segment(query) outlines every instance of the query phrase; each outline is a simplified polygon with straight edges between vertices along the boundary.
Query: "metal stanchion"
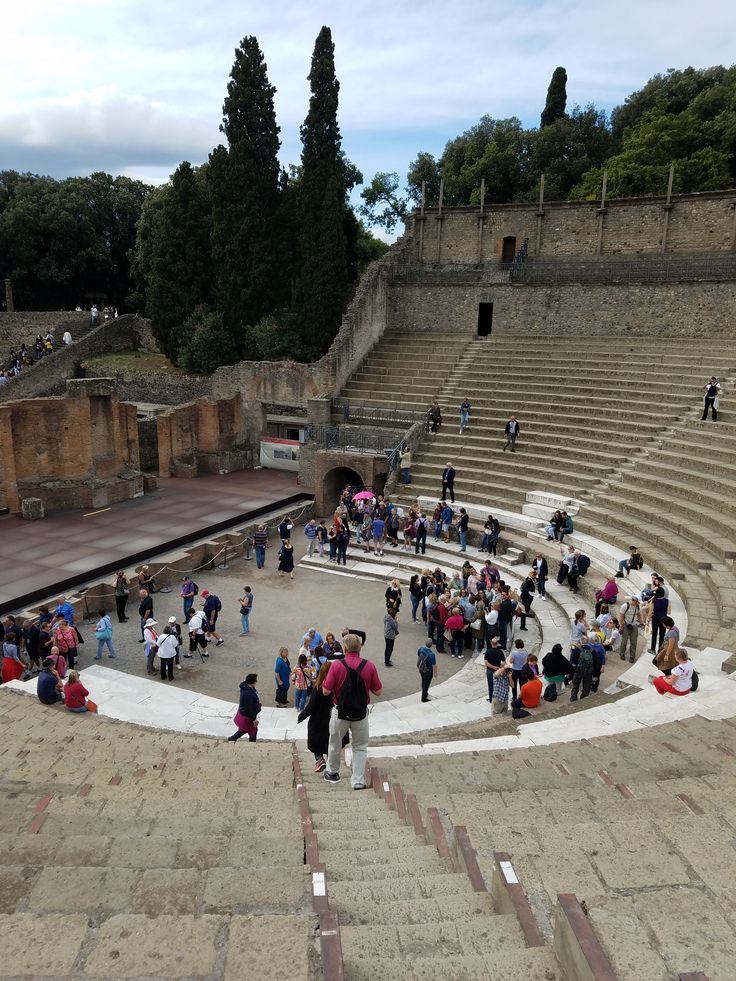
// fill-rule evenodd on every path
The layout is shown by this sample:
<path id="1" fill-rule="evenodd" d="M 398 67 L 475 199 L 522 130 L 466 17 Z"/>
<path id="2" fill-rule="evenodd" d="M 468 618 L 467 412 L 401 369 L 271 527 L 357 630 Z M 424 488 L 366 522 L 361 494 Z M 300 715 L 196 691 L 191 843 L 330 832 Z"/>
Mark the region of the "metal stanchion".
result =
<path id="1" fill-rule="evenodd" d="M 228 552 L 228 546 L 229 545 L 225 544 L 224 549 L 224 553 L 223 562 L 217 566 L 218 569 L 225 570 L 229 569 L 229 566 L 227 562 Z"/>

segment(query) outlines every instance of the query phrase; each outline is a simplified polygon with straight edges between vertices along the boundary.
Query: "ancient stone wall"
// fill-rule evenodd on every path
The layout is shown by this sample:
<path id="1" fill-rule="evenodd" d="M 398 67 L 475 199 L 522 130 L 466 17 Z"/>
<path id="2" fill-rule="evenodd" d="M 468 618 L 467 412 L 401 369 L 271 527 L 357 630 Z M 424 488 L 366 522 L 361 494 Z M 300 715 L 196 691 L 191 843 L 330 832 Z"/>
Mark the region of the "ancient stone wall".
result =
<path id="1" fill-rule="evenodd" d="M 48 510 L 87 507 L 100 507 L 142 494 L 135 407 L 119 401 L 113 385 L 109 380 L 96 379 L 90 383 L 82 380 L 69 381 L 67 396 L 62 397 L 21 400 L 0 406 L 0 456 L 2 460 L 0 493 L 10 511 L 19 511 L 22 500 L 27 497 L 39 497 Z"/>
<path id="2" fill-rule="evenodd" d="M 90 323 L 90 312 L 30 311 L 0 312 L 0 349 L 3 358 L 6 354 L 5 348 L 18 350 L 23 342 L 31 349 L 39 333 L 45 336 L 50 329 L 59 342 L 67 326 L 74 337 L 76 331 Z"/>
<path id="3" fill-rule="evenodd" d="M 169 369 L 162 371 L 139 367 L 134 360 L 123 368 L 110 359 L 109 364 L 104 358 L 87 371 L 87 375 L 99 374 L 114 379 L 121 399 L 137 403 L 149 403 L 174 406 L 189 402 L 198 398 L 209 397 L 212 376 L 187 374 Z"/>
<path id="4" fill-rule="evenodd" d="M 537 204 L 489 205 L 481 217 L 479 207 L 445 209 L 440 216 L 436 209 L 412 216 L 408 222 L 412 237 L 408 249 L 411 260 L 427 263 L 476 263 L 501 258 L 504 238 L 515 239 L 516 250 L 527 240 L 529 255 L 546 257 L 603 255 L 684 254 L 704 252 L 733 252 L 736 248 L 736 191 L 673 196 L 669 205 L 664 198 L 612 199 L 600 210 L 600 202 L 544 202 L 541 214 Z"/>
<path id="5" fill-rule="evenodd" d="M 391 291 L 391 326 L 402 329 L 453 331 L 465 336 L 476 333 L 479 302 L 493 303 L 492 333 L 536 334 L 623 335 L 701 336 L 719 334 L 732 337 L 736 320 L 736 284 L 712 282 L 617 285 L 573 284 L 557 286 L 482 285 L 442 286 L 397 285 Z"/>
<path id="6" fill-rule="evenodd" d="M 261 405 L 243 404 L 240 394 L 218 400 L 203 399 L 173 408 L 159 414 L 156 419 L 159 476 L 196 477 L 200 472 L 223 473 L 252 467 L 257 463 L 259 440 L 265 419 Z"/>
<path id="7" fill-rule="evenodd" d="M 77 374 L 80 363 L 93 355 L 125 350 L 133 350 L 135 346 L 135 336 L 134 331 L 138 318 L 131 314 L 104 322 L 85 336 L 68 347 L 59 350 L 23 371 L 22 375 L 0 388 L 0 402 L 5 402 L 48 395 L 57 395 L 64 392 L 67 379 L 74 378 Z"/>

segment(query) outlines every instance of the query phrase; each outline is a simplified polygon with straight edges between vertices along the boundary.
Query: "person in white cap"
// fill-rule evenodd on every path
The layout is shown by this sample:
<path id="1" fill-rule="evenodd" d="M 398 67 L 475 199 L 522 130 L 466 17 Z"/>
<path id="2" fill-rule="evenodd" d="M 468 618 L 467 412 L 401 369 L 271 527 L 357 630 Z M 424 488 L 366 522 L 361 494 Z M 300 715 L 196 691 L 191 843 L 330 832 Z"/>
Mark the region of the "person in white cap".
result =
<path id="1" fill-rule="evenodd" d="M 177 641 L 177 649 L 175 657 L 175 662 L 177 669 L 181 670 L 182 668 L 179 651 L 182 641 L 181 628 L 175 616 L 171 616 L 168 620 L 168 625 L 171 629 L 171 632 L 175 634 Z"/>
<path id="2" fill-rule="evenodd" d="M 144 627 L 144 650 L 147 660 L 147 674 L 153 674 L 157 673 L 154 666 L 154 661 L 157 650 L 157 633 L 155 629 L 157 621 L 150 616 L 145 622 Z"/>

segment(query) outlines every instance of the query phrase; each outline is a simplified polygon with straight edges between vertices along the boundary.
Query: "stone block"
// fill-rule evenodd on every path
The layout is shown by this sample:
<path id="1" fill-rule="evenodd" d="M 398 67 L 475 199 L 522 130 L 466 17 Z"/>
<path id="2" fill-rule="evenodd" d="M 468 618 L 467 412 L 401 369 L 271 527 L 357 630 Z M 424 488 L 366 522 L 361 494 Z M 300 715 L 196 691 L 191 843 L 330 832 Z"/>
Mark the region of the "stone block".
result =
<path id="1" fill-rule="evenodd" d="M 208 978 L 213 976 L 216 961 L 219 956 L 218 935 L 224 922 L 223 918 L 215 916 L 162 915 L 154 919 L 141 915 L 117 915 L 102 923 L 98 931 L 96 945 L 87 958 L 85 974 L 95 978 L 113 979 L 146 977 L 157 978 Z"/>
<path id="2" fill-rule="evenodd" d="M 22 498 L 21 505 L 21 514 L 24 519 L 29 520 L 39 520 L 46 517 L 44 503 L 40 498 L 34 497 Z"/>
<path id="3" fill-rule="evenodd" d="M 244 964 L 248 965 L 247 975 L 254 978 L 267 978 L 271 981 L 291 981 L 309 976 L 310 952 L 315 961 L 317 954 L 313 932 L 313 918 L 305 916 L 266 916 L 252 917 L 234 916 L 230 922 L 229 938 L 224 977 L 226 981 L 242 981 L 244 974 Z M 274 936 L 278 936 L 279 948 L 289 953 L 283 958 L 274 957 Z"/>
<path id="4" fill-rule="evenodd" d="M 155 475 L 143 474 L 143 489 L 144 493 L 148 493 L 155 492 L 158 488 L 157 478 Z"/>
<path id="5" fill-rule="evenodd" d="M 161 868 L 147 870 L 143 875 L 134 893 L 132 907 L 135 911 L 157 917 L 162 914 L 194 914 L 197 910 L 202 889 L 202 876 L 197 870 Z"/>
<path id="6" fill-rule="evenodd" d="M 2 876 L 0 880 L 0 913 L 14 913 L 18 905 L 30 892 L 33 886 L 39 870 L 29 867 L 8 865 L 4 864 L 2 868 Z"/>
<path id="7" fill-rule="evenodd" d="M 244 876 L 242 869 L 212 869 L 207 873 L 204 900 L 206 911 L 210 913 L 230 912 L 241 913 L 295 913 L 306 912 L 310 905 L 306 872 L 302 869 L 252 869 Z"/>
<path id="8" fill-rule="evenodd" d="M 0 977 L 79 977 L 75 965 L 88 928 L 87 916 L 78 915 L 51 915 L 40 918 L 35 913 L 22 913 L 0 917 L 0 931 L 3 938 L 0 966 Z"/>
<path id="9" fill-rule="evenodd" d="M 46 868 L 40 874 L 29 897 L 29 909 L 39 912 L 59 912 L 75 909 L 86 911 L 97 915 L 101 912 L 114 912 L 130 908 L 131 897 L 137 874 L 133 870 L 78 867 L 72 875 L 67 868 Z"/>

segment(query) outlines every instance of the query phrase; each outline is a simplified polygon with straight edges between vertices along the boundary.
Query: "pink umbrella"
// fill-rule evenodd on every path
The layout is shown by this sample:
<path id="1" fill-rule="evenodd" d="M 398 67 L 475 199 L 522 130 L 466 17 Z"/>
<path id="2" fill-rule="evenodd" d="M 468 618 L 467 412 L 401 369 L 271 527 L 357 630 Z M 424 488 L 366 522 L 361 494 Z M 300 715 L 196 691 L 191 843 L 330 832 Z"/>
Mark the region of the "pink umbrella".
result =
<path id="1" fill-rule="evenodd" d="M 370 491 L 362 491 L 354 496 L 353 500 L 375 499 L 375 495 Z"/>

